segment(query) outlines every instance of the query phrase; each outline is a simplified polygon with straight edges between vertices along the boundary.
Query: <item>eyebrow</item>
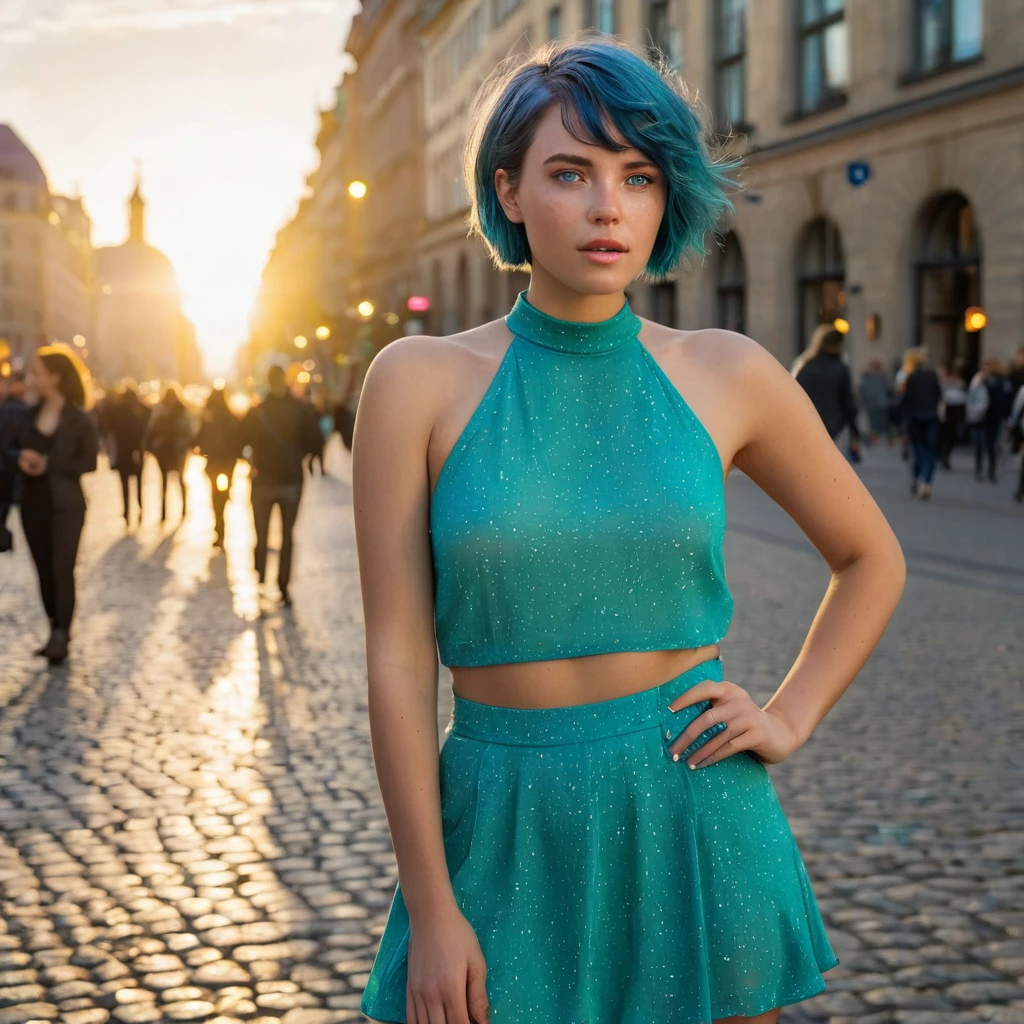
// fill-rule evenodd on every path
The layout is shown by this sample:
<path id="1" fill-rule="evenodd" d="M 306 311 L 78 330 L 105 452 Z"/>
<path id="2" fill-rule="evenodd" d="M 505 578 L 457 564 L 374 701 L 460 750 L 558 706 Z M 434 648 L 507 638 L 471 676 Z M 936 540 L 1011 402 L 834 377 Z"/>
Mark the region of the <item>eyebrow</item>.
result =
<path id="1" fill-rule="evenodd" d="M 544 161 L 542 166 L 554 163 L 570 163 L 584 167 L 591 168 L 595 165 L 589 158 L 574 154 L 558 153 L 549 157 Z M 656 168 L 657 166 L 653 161 L 646 159 L 639 159 L 625 164 L 623 169 Z"/>

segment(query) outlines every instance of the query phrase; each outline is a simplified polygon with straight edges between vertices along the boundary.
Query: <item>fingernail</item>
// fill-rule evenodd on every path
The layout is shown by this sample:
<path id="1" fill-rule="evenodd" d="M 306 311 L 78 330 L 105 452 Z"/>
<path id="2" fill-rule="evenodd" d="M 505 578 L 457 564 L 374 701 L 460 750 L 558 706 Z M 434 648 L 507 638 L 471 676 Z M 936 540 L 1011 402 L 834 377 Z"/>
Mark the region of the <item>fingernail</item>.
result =
<path id="1" fill-rule="evenodd" d="M 678 762 L 680 758 L 680 754 L 676 753 L 672 755 L 672 759 L 674 762 Z"/>
<path id="2" fill-rule="evenodd" d="M 689 767 L 692 771 L 697 769 L 697 765 L 695 763 L 691 763 L 690 762 Z"/>
<path id="3" fill-rule="evenodd" d="M 674 713 L 679 709 L 677 709 L 673 708 L 670 703 L 670 705 L 667 705 L 668 709 Z"/>

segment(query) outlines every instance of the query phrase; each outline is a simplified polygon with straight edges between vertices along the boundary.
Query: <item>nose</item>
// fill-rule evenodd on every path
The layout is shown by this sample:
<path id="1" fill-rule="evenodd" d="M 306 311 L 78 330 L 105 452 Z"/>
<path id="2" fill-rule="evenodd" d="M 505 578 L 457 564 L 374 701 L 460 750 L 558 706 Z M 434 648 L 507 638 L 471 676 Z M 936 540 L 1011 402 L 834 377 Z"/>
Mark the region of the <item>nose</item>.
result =
<path id="1" fill-rule="evenodd" d="M 608 181 L 603 182 L 597 181 L 592 194 L 592 202 L 589 214 L 590 220 L 597 224 L 613 224 L 618 222 L 621 216 L 621 210 L 618 193 L 615 183 Z"/>

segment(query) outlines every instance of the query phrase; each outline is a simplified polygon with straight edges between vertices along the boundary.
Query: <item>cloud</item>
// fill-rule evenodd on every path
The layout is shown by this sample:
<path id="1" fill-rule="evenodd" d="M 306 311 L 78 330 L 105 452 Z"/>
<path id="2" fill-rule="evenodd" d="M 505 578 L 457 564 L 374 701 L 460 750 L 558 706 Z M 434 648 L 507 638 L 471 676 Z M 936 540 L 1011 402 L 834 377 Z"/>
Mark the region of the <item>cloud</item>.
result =
<path id="1" fill-rule="evenodd" d="M 42 0 L 14 0 L 0 15 L 0 44 L 28 44 L 44 36 L 83 35 L 177 30 L 206 25 L 234 25 L 243 21 L 335 16 L 347 6 L 346 0 Z"/>

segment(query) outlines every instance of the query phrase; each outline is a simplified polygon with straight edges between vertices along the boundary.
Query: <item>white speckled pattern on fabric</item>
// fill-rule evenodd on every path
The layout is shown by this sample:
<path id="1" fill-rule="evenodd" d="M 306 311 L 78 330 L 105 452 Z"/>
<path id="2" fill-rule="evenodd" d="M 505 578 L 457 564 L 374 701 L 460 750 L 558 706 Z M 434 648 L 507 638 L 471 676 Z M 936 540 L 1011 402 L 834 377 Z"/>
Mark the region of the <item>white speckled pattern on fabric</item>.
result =
<path id="1" fill-rule="evenodd" d="M 667 709 L 672 700 L 703 679 L 722 680 L 722 662 L 716 658 L 659 686 L 620 698 L 570 707 L 527 709 L 492 706 L 455 697 L 450 733 L 440 753 L 440 785 L 446 862 L 458 906 L 475 931 L 485 958 L 491 1024 L 705 1024 L 732 1015 L 751 1016 L 823 991 L 822 973 L 836 964 L 804 865 L 764 765 L 744 752 L 697 771 L 670 759 L 669 746 L 707 705 L 703 701 L 675 714 Z M 377 1021 L 404 1022 L 410 921 L 399 885 L 362 1000 L 362 1011 Z"/>
<path id="2" fill-rule="evenodd" d="M 506 320 L 514 337 L 496 374 L 442 468 L 431 499 L 431 541 L 434 565 L 436 631 L 442 664 L 465 667 L 573 657 L 611 652 L 693 648 L 721 641 L 729 628 L 733 605 L 725 578 L 722 550 L 725 522 L 723 468 L 712 439 L 639 339 L 640 322 L 627 304 L 610 320 L 593 323 L 560 321 L 535 309 L 522 292 Z"/>

